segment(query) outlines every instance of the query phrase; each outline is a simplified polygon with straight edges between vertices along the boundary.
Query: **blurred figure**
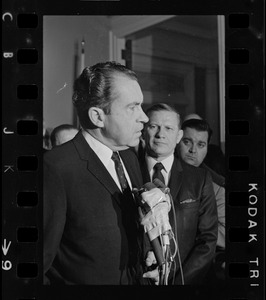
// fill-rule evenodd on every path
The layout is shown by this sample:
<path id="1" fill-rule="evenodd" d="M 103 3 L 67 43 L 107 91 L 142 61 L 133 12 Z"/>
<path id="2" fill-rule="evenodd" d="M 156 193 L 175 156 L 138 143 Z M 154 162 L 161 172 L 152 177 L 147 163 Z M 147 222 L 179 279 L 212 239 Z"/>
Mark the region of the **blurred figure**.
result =
<path id="1" fill-rule="evenodd" d="M 43 148 L 43 153 L 44 153 L 51 149 L 50 134 L 49 130 L 48 129 L 47 127 L 46 129 L 46 125 L 44 121 L 43 122 L 43 145 L 42 150 Z"/>
<path id="2" fill-rule="evenodd" d="M 50 139 L 52 148 L 54 148 L 54 147 L 62 144 L 74 138 L 77 133 L 78 133 L 78 129 L 75 126 L 67 124 L 63 124 L 54 128 L 52 132 L 51 131 Z"/>
<path id="3" fill-rule="evenodd" d="M 186 115 L 183 120 L 184 123 L 186 120 L 193 119 L 201 119 L 203 118 L 198 115 L 198 114 L 193 113 Z"/>

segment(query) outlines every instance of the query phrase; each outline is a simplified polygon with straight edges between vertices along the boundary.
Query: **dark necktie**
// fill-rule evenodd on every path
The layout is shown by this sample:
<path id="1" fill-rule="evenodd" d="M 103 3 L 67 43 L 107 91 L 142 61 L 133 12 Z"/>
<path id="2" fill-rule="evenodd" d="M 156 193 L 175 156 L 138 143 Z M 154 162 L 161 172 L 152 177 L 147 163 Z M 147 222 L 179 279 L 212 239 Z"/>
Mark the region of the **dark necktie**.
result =
<path id="1" fill-rule="evenodd" d="M 124 171 L 121 161 L 117 152 L 113 152 L 112 159 L 114 161 L 115 165 L 116 172 L 121 186 L 123 193 L 125 193 L 125 191 L 129 189 L 129 187 Z"/>
<path id="2" fill-rule="evenodd" d="M 138 269 L 138 262 L 141 251 L 140 241 L 138 237 L 139 233 L 138 224 L 137 207 L 134 202 L 131 190 L 125 175 L 123 167 L 118 153 L 113 151 L 112 160 L 114 161 L 115 165 L 116 172 L 121 186 L 123 194 L 123 198 L 120 204 L 122 216 L 122 223 L 124 227 L 127 236 L 127 240 L 128 246 L 125 245 L 126 241 L 124 239 L 122 234 L 121 248 L 122 247 L 121 258 L 121 262 L 122 270 L 127 264 L 127 273 L 131 281 L 132 280 L 136 280 L 136 273 L 140 272 Z M 126 247 L 128 247 L 128 253 L 127 255 L 124 253 Z M 124 255 L 128 256 L 128 261 Z"/>
<path id="3" fill-rule="evenodd" d="M 159 162 L 160 163 L 156 163 L 153 168 L 154 169 L 154 173 L 152 179 L 153 181 L 156 178 L 160 180 L 161 182 L 165 184 L 165 181 L 163 176 L 161 170 L 165 168 L 164 167 L 163 164 Z"/>

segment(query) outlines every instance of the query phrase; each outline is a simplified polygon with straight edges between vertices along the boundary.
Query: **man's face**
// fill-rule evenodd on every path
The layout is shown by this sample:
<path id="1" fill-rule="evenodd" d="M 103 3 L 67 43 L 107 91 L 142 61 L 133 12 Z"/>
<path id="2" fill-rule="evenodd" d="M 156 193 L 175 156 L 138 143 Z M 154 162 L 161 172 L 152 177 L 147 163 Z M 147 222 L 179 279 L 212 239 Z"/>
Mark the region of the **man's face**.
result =
<path id="1" fill-rule="evenodd" d="M 144 136 L 147 152 L 151 156 L 155 158 L 159 161 L 163 160 L 169 156 L 173 153 L 177 143 L 179 142 L 182 136 L 182 130 L 179 130 L 179 122 L 178 117 L 176 113 L 172 111 L 160 110 L 162 111 L 154 111 L 150 114 L 150 118 L 148 123 L 145 127 Z"/>
<path id="2" fill-rule="evenodd" d="M 208 145 L 208 132 L 206 131 L 198 131 L 194 129 L 188 127 L 186 128 L 185 128 L 183 133 L 183 137 L 178 147 L 179 147 L 179 154 L 184 161 L 189 164 L 198 167 L 203 161 L 207 153 Z"/>
<path id="3" fill-rule="evenodd" d="M 115 76 L 114 83 L 113 96 L 115 100 L 112 102 L 111 107 L 110 114 L 106 114 L 104 118 L 104 126 L 102 129 L 102 134 L 104 137 L 106 143 L 112 150 L 121 150 L 137 146 L 139 141 L 144 124 L 149 120 L 143 111 L 141 106 L 143 101 L 143 95 L 140 87 L 137 81 L 136 81 L 124 76 Z"/>

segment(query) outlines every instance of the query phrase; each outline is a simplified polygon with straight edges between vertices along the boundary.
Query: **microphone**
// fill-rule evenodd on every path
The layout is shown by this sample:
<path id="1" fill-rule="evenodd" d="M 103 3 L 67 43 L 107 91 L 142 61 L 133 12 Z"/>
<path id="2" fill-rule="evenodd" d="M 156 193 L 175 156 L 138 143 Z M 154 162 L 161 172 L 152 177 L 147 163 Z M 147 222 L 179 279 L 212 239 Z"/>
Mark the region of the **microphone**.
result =
<path id="1" fill-rule="evenodd" d="M 170 187 L 169 189 L 162 181 L 157 178 L 156 177 L 153 181 L 154 184 L 159 188 L 166 194 L 168 194 L 171 199 L 170 191 Z M 164 245 L 168 245 L 170 244 L 169 235 L 164 233 L 163 238 Z M 171 231 L 171 227 L 169 223 L 170 229 Z M 170 232 L 169 230 L 168 233 Z"/>
<path id="2" fill-rule="evenodd" d="M 159 179 L 154 179 L 153 182 L 149 182 L 143 185 L 143 187 L 139 190 L 133 190 L 133 191 L 137 196 L 137 197 L 140 202 L 141 209 L 144 214 L 144 216 L 148 214 L 151 210 L 151 208 L 149 204 L 142 198 L 142 194 L 145 192 L 150 191 L 156 188 L 159 188 L 162 192 L 166 194 L 169 193 L 170 189 L 163 184 Z M 155 257 L 157 261 L 158 266 L 160 267 L 165 263 L 165 259 L 163 253 L 162 246 L 159 237 L 153 238 L 151 234 L 148 234 L 149 239 L 153 249 Z M 171 228 L 169 223 L 168 227 L 170 227 Z"/>

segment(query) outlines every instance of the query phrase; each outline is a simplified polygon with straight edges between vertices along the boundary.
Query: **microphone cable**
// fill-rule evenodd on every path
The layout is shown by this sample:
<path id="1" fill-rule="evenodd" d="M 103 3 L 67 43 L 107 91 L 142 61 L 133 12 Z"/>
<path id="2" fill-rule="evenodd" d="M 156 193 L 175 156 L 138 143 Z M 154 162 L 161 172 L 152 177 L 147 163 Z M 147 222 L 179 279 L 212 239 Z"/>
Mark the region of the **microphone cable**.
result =
<path id="1" fill-rule="evenodd" d="M 173 240 L 175 245 L 175 252 L 173 256 L 173 259 L 177 253 L 178 259 L 178 261 L 180 270 L 181 280 L 181 284 L 184 285 L 184 278 L 182 264 L 180 252 L 178 241 L 177 230 L 177 226 L 176 217 L 175 208 L 172 196 L 171 195 L 169 190 L 168 194 L 170 198 L 171 205 L 173 209 L 174 228 L 174 236 Z M 176 263 L 174 263 L 174 267 L 172 283 L 173 284 L 175 279 L 176 267 Z"/>
<path id="2" fill-rule="evenodd" d="M 165 259 L 165 266 L 164 279 L 162 279 L 162 281 L 166 286 L 168 283 L 168 277 L 170 273 L 170 270 L 168 272 L 168 265 L 167 265 L 169 262 L 169 269 L 172 269 L 171 268 L 172 262 L 174 262 L 174 267 L 172 284 L 174 283 L 176 270 L 176 266 L 175 257 L 177 253 L 181 277 L 181 284 L 184 285 L 184 278 L 182 264 L 179 246 L 178 242 L 177 229 L 177 224 L 176 217 L 175 208 L 172 196 L 171 195 L 169 187 L 166 187 L 164 183 L 163 183 L 158 179 L 157 178 L 153 180 L 153 184 L 157 187 L 163 190 L 165 194 L 168 194 L 173 211 L 174 225 L 174 234 L 172 230 L 168 231 L 168 237 L 170 233 L 172 234 L 172 238 L 175 246 L 174 254 L 170 255 L 170 244 L 165 246 L 167 247 L 169 251 L 167 253 L 168 256 L 165 256 L 165 252 L 163 256 Z M 162 251 L 164 251 L 163 247 L 162 246 Z M 170 263 L 169 260 L 168 262 L 170 256 Z M 161 245 L 163 245 L 162 242 Z"/>
<path id="3" fill-rule="evenodd" d="M 171 205 L 173 209 L 174 225 L 174 233 L 171 229 L 164 233 L 160 232 L 158 237 L 160 242 L 159 242 L 162 253 L 164 259 L 164 263 L 158 267 L 159 273 L 159 285 L 168 285 L 168 277 L 171 271 L 172 263 L 174 263 L 173 279 L 171 283 L 174 283 L 176 272 L 176 263 L 175 259 L 176 253 L 178 256 L 178 260 L 180 268 L 181 280 L 183 286 L 184 284 L 184 279 L 180 251 L 178 243 L 177 230 L 177 226 L 175 209 L 174 204 L 172 197 L 170 193 L 170 189 L 163 184 L 160 180 L 156 179 L 152 182 L 154 186 L 160 189 L 169 196 Z M 146 187 L 139 190 L 135 188 L 132 192 L 136 195 L 140 195 L 142 192 L 147 190 Z M 173 240 L 174 246 L 174 252 L 171 256 L 170 242 L 170 236 Z M 150 186 L 147 188 L 151 189 L 154 187 Z M 144 204 L 143 202 L 141 206 Z"/>

